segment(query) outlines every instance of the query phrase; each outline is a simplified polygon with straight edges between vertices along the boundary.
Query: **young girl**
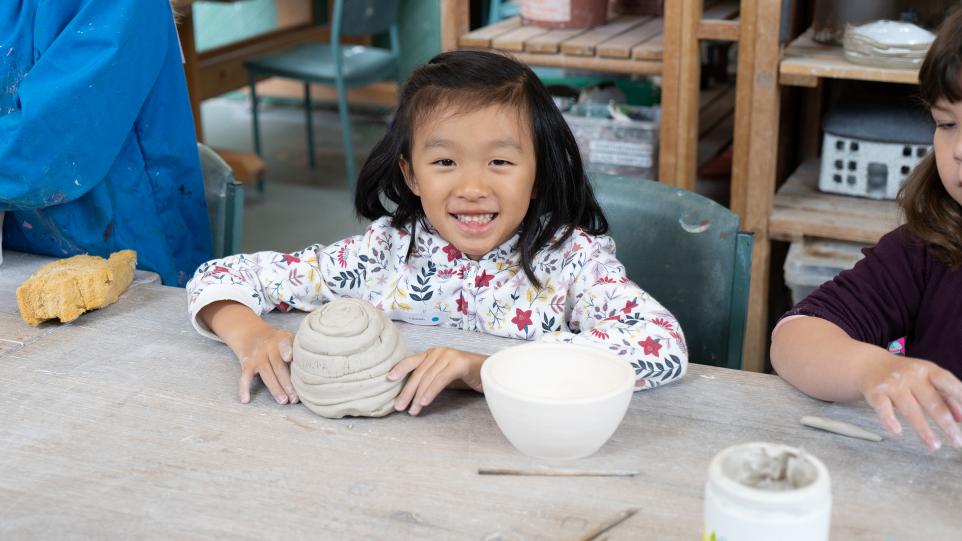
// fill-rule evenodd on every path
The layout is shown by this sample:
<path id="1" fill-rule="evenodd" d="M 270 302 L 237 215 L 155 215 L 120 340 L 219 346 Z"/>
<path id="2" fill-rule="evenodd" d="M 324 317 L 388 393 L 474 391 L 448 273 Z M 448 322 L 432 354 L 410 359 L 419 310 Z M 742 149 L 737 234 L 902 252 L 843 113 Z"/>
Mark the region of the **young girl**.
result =
<path id="1" fill-rule="evenodd" d="M 852 270 L 843 272 L 801 302 L 783 318 L 772 333 L 772 364 L 782 377 L 809 395 L 828 401 L 849 401 L 864 397 L 877 413 L 888 431 L 900 435 L 902 428 L 894 413 L 897 409 L 931 451 L 942 446 L 926 419 L 934 421 L 954 447 L 962 447 L 962 435 L 958 424 L 962 417 L 962 320 L 962 127 L 962 9 L 946 19 L 920 70 L 920 91 L 934 121 L 933 152 L 922 160 L 902 190 L 900 201 L 907 223 L 884 236 Z M 894 356 L 882 347 L 889 342 L 905 335 L 906 357 Z"/>
<path id="2" fill-rule="evenodd" d="M 627 278 L 606 230 L 608 226 L 584 172 L 575 139 L 535 73 L 510 58 L 488 52 L 460 51 L 440 54 L 414 72 L 403 88 L 398 111 L 384 138 L 373 149 L 360 174 L 355 203 L 358 214 L 374 221 L 364 235 L 347 238 L 326 247 L 314 245 L 293 254 L 263 252 L 211 261 L 199 268 L 188 286 L 189 309 L 198 332 L 225 341 L 241 361 L 240 400 L 248 403 L 252 378 L 258 374 L 279 404 L 298 401 L 286 365 L 292 359 L 291 334 L 269 326 L 258 316 L 276 308 L 310 310 L 340 296 L 367 300 L 394 318 L 528 340 L 540 339 L 588 344 L 611 351 L 635 366 L 638 389 L 655 387 L 682 377 L 687 367 L 687 351 L 678 323 L 667 310 Z M 405 358 L 388 375 L 395 380 L 410 375 L 394 405 L 415 415 L 449 385 L 481 390 L 480 368 L 486 356 L 440 347 Z"/>

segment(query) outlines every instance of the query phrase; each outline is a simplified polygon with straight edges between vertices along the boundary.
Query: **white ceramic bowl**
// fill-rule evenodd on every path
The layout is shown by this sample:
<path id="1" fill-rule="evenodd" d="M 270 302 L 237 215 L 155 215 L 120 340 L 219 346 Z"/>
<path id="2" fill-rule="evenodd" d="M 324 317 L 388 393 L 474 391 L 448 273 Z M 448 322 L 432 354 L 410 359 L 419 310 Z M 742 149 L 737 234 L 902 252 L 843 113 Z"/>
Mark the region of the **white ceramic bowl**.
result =
<path id="1" fill-rule="evenodd" d="M 564 343 L 531 343 L 502 350 L 490 356 L 482 366 L 481 375 L 486 401 L 499 427 L 510 442 L 522 453 L 541 459 L 564 460 L 585 457 L 597 451 L 612 435 L 625 415 L 634 387 L 634 371 L 629 362 L 601 349 Z"/>

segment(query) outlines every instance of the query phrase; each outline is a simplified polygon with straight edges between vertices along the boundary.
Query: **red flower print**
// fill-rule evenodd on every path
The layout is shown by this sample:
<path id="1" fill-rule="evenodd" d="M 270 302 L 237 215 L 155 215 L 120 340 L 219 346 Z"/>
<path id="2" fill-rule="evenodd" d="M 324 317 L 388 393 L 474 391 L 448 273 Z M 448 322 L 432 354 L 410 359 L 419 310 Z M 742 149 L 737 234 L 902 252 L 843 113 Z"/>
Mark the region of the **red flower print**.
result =
<path id="1" fill-rule="evenodd" d="M 532 324 L 531 316 L 532 310 L 522 310 L 518 308 L 516 311 L 516 315 L 511 321 L 517 325 L 519 331 L 526 330 L 527 326 Z"/>
<path id="2" fill-rule="evenodd" d="M 346 254 L 348 246 L 346 244 L 338 250 L 337 259 L 339 266 L 343 268 L 347 266 L 347 261 Z"/>
<path id="3" fill-rule="evenodd" d="M 687 346 L 683 338 L 679 332 L 672 330 L 669 333 L 672 337 L 676 339 L 680 348 L 683 352 L 687 353 Z"/>
<path id="4" fill-rule="evenodd" d="M 649 355 L 658 356 L 660 350 L 662 346 L 658 342 L 654 340 L 649 335 L 644 342 L 640 341 L 639 340 L 638 344 L 643 347 L 644 354 Z"/>
<path id="5" fill-rule="evenodd" d="M 616 280 L 613 279 L 609 277 L 605 276 L 600 278 L 596 281 L 594 285 L 616 283 Z"/>
<path id="6" fill-rule="evenodd" d="M 447 255 L 447 261 L 449 262 L 453 261 L 462 257 L 462 253 L 456 248 L 450 244 L 441 250 Z"/>
<path id="7" fill-rule="evenodd" d="M 486 273 L 486 271 L 482 271 L 482 275 L 476 276 L 475 283 L 475 287 L 487 287 L 490 283 L 494 276 Z"/>
<path id="8" fill-rule="evenodd" d="M 282 254 L 282 257 L 285 264 L 299 263 L 301 260 L 298 258 L 289 254 Z"/>
<path id="9" fill-rule="evenodd" d="M 642 379 L 638 379 L 635 383 L 635 388 L 638 389 L 644 389 L 647 385 L 647 384 L 646 380 Z"/>
<path id="10" fill-rule="evenodd" d="M 291 307 L 286 303 L 282 301 L 282 302 L 278 303 L 277 307 L 280 311 L 285 312 L 285 313 L 290 311 Z"/>
<path id="11" fill-rule="evenodd" d="M 464 299 L 463 294 L 457 299 L 457 310 L 462 313 L 467 314 L 468 302 Z"/>
<path id="12" fill-rule="evenodd" d="M 627 301 L 625 306 L 622 310 L 623 312 L 627 314 L 631 312 L 634 308 L 638 306 L 638 303 L 634 302 L 633 298 L 632 300 Z"/>
<path id="13" fill-rule="evenodd" d="M 222 266 L 216 266 L 208 273 L 211 275 L 215 275 L 225 273 L 229 273 L 230 269 L 226 267 Z"/>
<path id="14" fill-rule="evenodd" d="M 602 339 L 608 339 L 609 337 L 608 333 L 606 333 L 595 328 L 592 328 L 590 331 L 591 334 L 596 337 Z"/>
<path id="15" fill-rule="evenodd" d="M 674 329 L 672 325 L 668 320 L 661 318 L 655 318 L 650 322 L 665 329 L 670 331 Z"/>

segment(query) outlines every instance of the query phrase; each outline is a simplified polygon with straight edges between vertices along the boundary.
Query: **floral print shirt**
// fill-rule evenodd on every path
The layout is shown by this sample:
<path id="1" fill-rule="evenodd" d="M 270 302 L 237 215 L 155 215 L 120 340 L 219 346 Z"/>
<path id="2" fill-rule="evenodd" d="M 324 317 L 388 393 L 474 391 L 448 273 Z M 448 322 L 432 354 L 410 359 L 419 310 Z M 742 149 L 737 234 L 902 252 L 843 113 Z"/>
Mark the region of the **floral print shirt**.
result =
<path id="1" fill-rule="evenodd" d="M 517 234 L 479 260 L 470 260 L 433 230 L 418 226 L 415 235 L 390 225 L 389 217 L 374 221 L 363 235 L 353 236 L 324 247 L 316 244 L 294 253 L 263 252 L 236 255 L 210 261 L 200 267 L 187 286 L 189 310 L 195 327 L 201 334 L 217 339 L 196 316 L 203 307 L 215 301 L 232 300 L 246 305 L 260 315 L 275 309 L 310 311 L 335 298 L 350 297 L 368 301 L 395 319 L 424 324 L 433 324 L 519 339 L 569 342 L 603 348 L 631 362 L 636 374 L 636 389 L 652 388 L 683 377 L 687 367 L 687 348 L 678 322 L 668 310 L 626 277 L 624 266 L 615 258 L 615 244 L 609 236 L 592 236 L 578 229 L 556 249 L 544 249 L 535 256 L 531 266 L 542 287 L 534 287 L 521 268 Z"/>

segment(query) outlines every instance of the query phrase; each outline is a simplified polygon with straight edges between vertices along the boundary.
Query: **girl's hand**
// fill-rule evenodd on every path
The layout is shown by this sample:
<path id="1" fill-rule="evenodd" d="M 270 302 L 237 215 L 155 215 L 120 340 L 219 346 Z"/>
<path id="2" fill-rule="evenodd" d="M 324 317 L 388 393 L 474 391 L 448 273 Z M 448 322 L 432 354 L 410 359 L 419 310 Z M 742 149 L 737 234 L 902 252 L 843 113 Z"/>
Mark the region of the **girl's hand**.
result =
<path id="1" fill-rule="evenodd" d="M 897 435 L 902 433 L 902 427 L 893 411 L 897 409 L 931 451 L 941 448 L 941 441 L 931 430 L 926 417 L 931 418 L 942 430 L 950 443 L 957 448 L 962 447 L 962 435 L 958 423 L 962 421 L 962 383 L 950 372 L 931 362 L 919 359 L 891 356 L 891 359 L 881 360 L 866 373 L 861 383 L 862 394 L 878 415 L 889 432 Z"/>
<path id="2" fill-rule="evenodd" d="M 395 381 L 403 378 L 410 373 L 409 378 L 395 402 L 395 410 L 400 411 L 408 410 L 409 414 L 416 415 L 434 400 L 441 391 L 453 382 L 461 381 L 469 388 L 482 392 L 480 369 L 487 356 L 448 348 L 432 348 L 405 358 L 398 362 L 387 375 L 390 380 Z"/>
<path id="3" fill-rule="evenodd" d="M 262 381 L 271 393 L 278 404 L 297 403 L 299 399 L 291 382 L 289 365 L 293 358 L 293 338 L 291 333 L 265 324 L 258 332 L 249 336 L 242 351 L 237 352 L 241 362 L 242 370 L 239 385 L 239 395 L 241 403 L 249 403 L 251 384 L 255 375 L 259 375 Z"/>

